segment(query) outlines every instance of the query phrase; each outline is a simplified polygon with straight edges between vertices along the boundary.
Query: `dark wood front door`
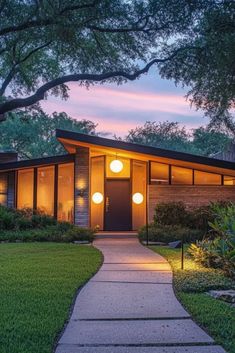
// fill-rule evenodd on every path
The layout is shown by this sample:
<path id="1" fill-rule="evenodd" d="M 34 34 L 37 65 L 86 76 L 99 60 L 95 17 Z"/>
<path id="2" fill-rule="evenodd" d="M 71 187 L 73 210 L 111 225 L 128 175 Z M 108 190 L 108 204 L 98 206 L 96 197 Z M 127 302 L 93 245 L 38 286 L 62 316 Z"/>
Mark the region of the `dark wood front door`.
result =
<path id="1" fill-rule="evenodd" d="M 126 180 L 108 179 L 106 182 L 106 191 L 105 218 L 105 230 L 112 231 L 126 231 L 131 230 L 131 193 L 130 180 Z"/>

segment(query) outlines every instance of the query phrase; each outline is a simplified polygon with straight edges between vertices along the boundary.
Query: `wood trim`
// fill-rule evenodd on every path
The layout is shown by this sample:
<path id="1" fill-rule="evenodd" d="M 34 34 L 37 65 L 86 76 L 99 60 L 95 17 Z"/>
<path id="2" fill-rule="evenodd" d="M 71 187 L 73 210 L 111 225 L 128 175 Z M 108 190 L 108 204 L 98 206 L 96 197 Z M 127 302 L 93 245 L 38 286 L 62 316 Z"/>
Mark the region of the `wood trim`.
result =
<path id="1" fill-rule="evenodd" d="M 37 209 L 37 188 L 38 172 L 38 168 L 34 168 L 33 170 L 34 174 L 33 187 L 33 213 L 35 213 Z"/>

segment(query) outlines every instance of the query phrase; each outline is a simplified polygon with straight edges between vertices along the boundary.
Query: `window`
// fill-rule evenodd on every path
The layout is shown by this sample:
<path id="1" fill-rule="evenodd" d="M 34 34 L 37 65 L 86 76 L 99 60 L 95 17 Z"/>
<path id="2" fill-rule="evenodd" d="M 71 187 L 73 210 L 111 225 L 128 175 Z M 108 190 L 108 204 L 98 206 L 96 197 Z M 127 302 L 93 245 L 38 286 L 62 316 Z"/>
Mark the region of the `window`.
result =
<path id="1" fill-rule="evenodd" d="M 17 208 L 21 209 L 24 208 L 33 208 L 33 199 L 34 179 L 34 170 L 32 169 L 27 169 L 23 170 L 19 170 L 18 173 L 17 194 Z"/>
<path id="2" fill-rule="evenodd" d="M 235 185 L 235 177 L 233 176 L 224 176 L 224 185 Z"/>
<path id="3" fill-rule="evenodd" d="M 54 166 L 50 166 L 48 167 L 44 167 L 38 168 L 37 183 L 37 209 L 38 209 L 44 212 L 49 215 L 53 216 L 54 214 Z"/>
<path id="4" fill-rule="evenodd" d="M 151 162 L 151 174 L 150 176 L 151 180 L 151 184 L 169 184 L 169 165 L 155 162 Z"/>
<path id="5" fill-rule="evenodd" d="M 64 164 L 58 165 L 58 204 L 57 217 L 59 221 L 67 221 L 72 223 L 74 218 L 74 165 L 75 164 L 72 163 L 68 164 Z"/>
<path id="6" fill-rule="evenodd" d="M 172 166 L 171 171 L 171 183 L 174 184 L 179 184 L 192 185 L 193 183 L 193 170 L 191 169 L 184 168 L 180 167 Z"/>
<path id="7" fill-rule="evenodd" d="M 194 173 L 194 183 L 197 185 L 221 185 L 221 175 L 217 174 L 216 174 L 205 172 L 195 170 Z"/>
<path id="8" fill-rule="evenodd" d="M 7 174 L 5 173 L 1 173 L 0 176 L 0 204 L 2 205 L 6 205 L 7 203 L 7 189 L 8 185 L 7 180 Z"/>
<path id="9" fill-rule="evenodd" d="M 139 161 L 135 161 L 134 159 L 133 163 L 132 172 L 132 197 L 137 193 L 143 196 L 143 202 L 139 203 L 139 204 L 132 201 L 132 226 L 134 230 L 135 230 L 142 226 L 146 223 L 146 178 L 147 166 L 145 162 Z"/>
<path id="10" fill-rule="evenodd" d="M 106 156 L 106 177 L 109 178 L 129 178 L 130 176 L 130 161 L 129 159 L 121 158 L 113 156 Z M 110 165 L 112 161 L 114 161 L 117 160 L 121 162 L 122 164 L 122 169 L 117 173 L 113 172 L 110 168 Z"/>
<path id="11" fill-rule="evenodd" d="M 105 161 L 104 156 L 97 156 L 99 157 L 95 157 L 91 158 L 91 180 L 90 184 L 91 188 L 91 201 L 90 205 L 91 209 L 91 225 L 92 227 L 96 227 L 98 226 L 101 231 L 104 227 L 104 202 L 105 204 L 104 197 L 104 189 L 105 167 Z M 100 198 L 100 202 L 94 202 L 93 198 L 95 194 L 99 194 Z"/>

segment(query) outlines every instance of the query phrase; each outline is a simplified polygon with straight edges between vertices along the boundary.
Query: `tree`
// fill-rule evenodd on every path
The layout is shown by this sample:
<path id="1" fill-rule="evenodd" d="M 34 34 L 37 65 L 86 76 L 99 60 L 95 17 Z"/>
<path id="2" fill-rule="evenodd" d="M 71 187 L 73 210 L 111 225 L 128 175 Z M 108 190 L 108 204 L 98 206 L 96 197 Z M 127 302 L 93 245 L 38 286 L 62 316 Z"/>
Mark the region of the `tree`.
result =
<path id="1" fill-rule="evenodd" d="M 91 134 L 95 134 L 96 125 L 92 122 L 88 120 L 80 120 L 78 121 L 66 115 L 66 113 L 54 113 L 50 116 L 40 111 L 34 111 L 30 113 L 21 112 L 16 114 L 11 114 L 10 118 L 0 124 L 0 148 L 4 150 L 13 150 L 18 152 L 19 157 L 24 159 L 41 157 L 64 154 L 65 151 L 62 145 L 56 140 L 55 133 L 55 129 L 58 128 Z"/>
<path id="2" fill-rule="evenodd" d="M 188 134 L 183 126 L 182 129 L 177 122 L 151 122 L 147 121 L 142 127 L 137 127 L 134 129 L 130 130 L 125 140 L 129 142 L 137 143 L 165 149 L 168 149 L 180 151 L 185 151 L 190 149 L 190 143 Z"/>
<path id="3" fill-rule="evenodd" d="M 215 129 L 211 129 L 210 127 L 200 127 L 192 131 L 192 134 L 186 131 L 185 127 L 180 127 L 178 122 L 165 122 L 161 123 L 153 122 L 146 122 L 143 126 L 130 130 L 124 141 L 143 144 L 161 148 L 202 155 L 206 156 L 210 156 L 218 152 L 225 150 L 228 145 L 232 140 L 232 137 L 226 132 L 221 132 Z"/>
<path id="4" fill-rule="evenodd" d="M 218 0 L 170 0 L 68 0 L 64 1 L 56 0 L 29 0 L 25 1 L 15 0 L 0 0 L 0 114 L 1 120 L 6 119 L 6 113 L 15 109 L 30 106 L 45 98 L 48 92 L 66 98 L 69 92 L 66 83 L 72 81 L 76 81 L 81 85 L 88 86 L 96 82 L 116 82 L 117 84 L 136 79 L 142 74 L 147 73 L 151 66 L 155 65 L 166 73 L 161 65 L 173 62 L 181 62 L 182 55 L 190 58 L 201 53 L 205 45 L 201 42 L 197 43 L 190 41 L 194 29 L 209 11 L 220 4 Z"/>
<path id="5" fill-rule="evenodd" d="M 193 148 L 196 152 L 196 153 L 207 156 L 212 156 L 217 153 L 226 150 L 229 144 L 232 140 L 232 136 L 231 136 L 227 133 L 219 131 L 215 129 L 211 129 L 210 127 L 200 127 L 198 128 L 193 130 L 192 139 L 192 144 Z"/>
<path id="6" fill-rule="evenodd" d="M 201 108 L 211 120 L 209 125 L 218 128 L 225 125 L 235 135 L 235 124 L 233 120 L 233 114 L 235 106 L 235 4 L 234 0 L 216 0 L 210 3 L 208 10 L 203 12 L 203 16 L 199 16 L 195 21 L 188 34 L 177 42 L 173 43 L 175 50 L 183 45 L 195 47 L 199 49 L 189 52 L 179 52 L 171 61 L 160 64 L 160 73 L 162 77 L 174 80 L 176 84 L 181 84 L 189 88 L 187 96 L 189 100 L 197 109 Z"/>

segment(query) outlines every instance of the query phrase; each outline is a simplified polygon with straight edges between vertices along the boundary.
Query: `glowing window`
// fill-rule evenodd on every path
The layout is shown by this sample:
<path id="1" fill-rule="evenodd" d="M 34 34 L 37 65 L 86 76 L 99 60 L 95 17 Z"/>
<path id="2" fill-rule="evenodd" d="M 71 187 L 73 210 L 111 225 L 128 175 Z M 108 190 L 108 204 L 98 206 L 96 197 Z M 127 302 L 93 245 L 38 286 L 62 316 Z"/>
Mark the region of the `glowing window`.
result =
<path id="1" fill-rule="evenodd" d="M 62 164 L 58 166 L 58 198 L 57 217 L 59 221 L 67 221 L 71 223 L 73 222 L 74 218 L 74 166 L 73 162 L 68 164 Z"/>
<path id="2" fill-rule="evenodd" d="M 33 199 L 34 177 L 34 173 L 33 169 L 26 169 L 22 170 L 19 170 L 18 173 L 17 194 L 17 208 L 21 209 L 24 208 L 33 208 Z"/>
<path id="3" fill-rule="evenodd" d="M 150 174 L 152 184 L 169 184 L 169 165 L 155 162 L 151 162 L 151 176 Z"/>
<path id="4" fill-rule="evenodd" d="M 217 174 L 216 174 L 205 172 L 195 170 L 194 173 L 194 183 L 198 185 L 221 185 L 221 175 Z"/>
<path id="5" fill-rule="evenodd" d="M 235 185 L 235 177 L 233 176 L 224 176 L 224 185 Z"/>
<path id="6" fill-rule="evenodd" d="M 44 167 L 38 168 L 37 185 L 37 209 L 38 209 L 44 212 L 49 215 L 53 216 L 54 212 L 54 166 L 50 166 L 48 167 Z"/>
<path id="7" fill-rule="evenodd" d="M 174 184 L 181 184 L 192 185 L 193 181 L 193 171 L 190 169 L 180 167 L 172 166 L 171 169 L 171 183 Z"/>
<path id="8" fill-rule="evenodd" d="M 0 204 L 3 205 L 7 205 L 7 190 L 8 186 L 7 179 L 8 179 L 7 177 L 7 173 L 1 173 L 0 176 Z"/>

